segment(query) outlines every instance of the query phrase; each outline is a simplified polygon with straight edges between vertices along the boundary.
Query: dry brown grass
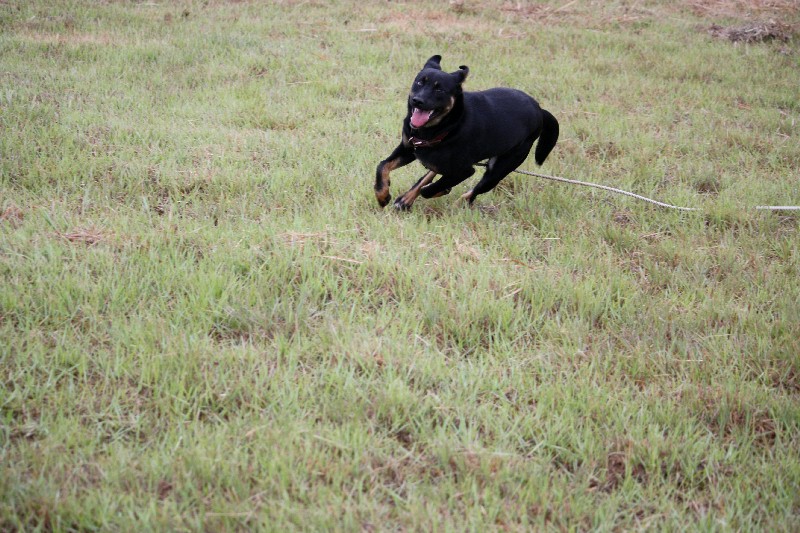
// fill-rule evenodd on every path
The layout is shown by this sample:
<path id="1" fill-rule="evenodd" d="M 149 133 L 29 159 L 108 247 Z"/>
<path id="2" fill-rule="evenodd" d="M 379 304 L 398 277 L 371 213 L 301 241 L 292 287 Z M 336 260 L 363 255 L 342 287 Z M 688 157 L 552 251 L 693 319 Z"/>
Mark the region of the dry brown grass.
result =
<path id="1" fill-rule="evenodd" d="M 729 27 L 725 27 L 715 24 L 709 28 L 709 34 L 717 38 L 726 39 L 732 42 L 754 43 L 775 40 L 786 42 L 792 38 L 794 32 L 790 26 L 773 20 L 763 22 L 752 22 L 737 26 Z"/>
<path id="2" fill-rule="evenodd" d="M 60 234 L 63 238 L 72 243 L 82 243 L 91 246 L 99 243 L 103 241 L 107 238 L 103 232 L 95 228 L 80 228 L 71 232 Z"/>
<path id="3" fill-rule="evenodd" d="M 784 16 L 792 16 L 796 17 L 800 15 L 800 4 L 795 0 L 689 0 L 686 4 L 695 15 L 712 18 L 724 17 L 728 18 L 743 19 Z"/>
<path id="4" fill-rule="evenodd" d="M 14 205 L 11 205 L 6 208 L 0 214 L 0 222 L 6 223 L 10 224 L 12 228 L 16 228 L 20 226 L 25 216 L 23 211 L 18 207 Z"/>

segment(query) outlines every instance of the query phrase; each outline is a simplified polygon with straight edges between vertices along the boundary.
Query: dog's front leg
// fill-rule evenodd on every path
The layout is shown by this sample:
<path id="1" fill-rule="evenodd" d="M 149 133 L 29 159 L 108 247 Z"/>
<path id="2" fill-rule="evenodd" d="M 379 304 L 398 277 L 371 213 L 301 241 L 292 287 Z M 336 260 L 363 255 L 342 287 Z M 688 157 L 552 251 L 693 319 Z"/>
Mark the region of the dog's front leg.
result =
<path id="1" fill-rule="evenodd" d="M 431 182 L 436 175 L 435 171 L 429 171 L 412 186 L 412 188 L 396 200 L 394 204 L 394 207 L 399 210 L 409 210 L 420 193 L 420 190 L 426 185 Z"/>
<path id="2" fill-rule="evenodd" d="M 387 206 L 391 198 L 390 191 L 390 173 L 394 170 L 410 163 L 416 159 L 413 149 L 404 142 L 401 142 L 388 158 L 379 163 L 376 170 L 376 179 L 374 188 L 377 201 L 381 207 Z M 403 141 L 406 140 L 404 135 Z"/>

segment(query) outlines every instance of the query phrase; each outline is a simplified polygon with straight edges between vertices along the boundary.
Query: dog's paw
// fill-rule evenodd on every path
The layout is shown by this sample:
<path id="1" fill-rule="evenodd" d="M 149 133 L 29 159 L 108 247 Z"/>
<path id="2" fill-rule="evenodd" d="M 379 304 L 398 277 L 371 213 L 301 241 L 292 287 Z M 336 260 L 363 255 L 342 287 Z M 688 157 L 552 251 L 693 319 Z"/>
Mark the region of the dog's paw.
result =
<path id="1" fill-rule="evenodd" d="M 472 189 L 461 195 L 460 199 L 464 201 L 465 201 L 468 206 L 472 206 L 475 197 L 474 193 Z"/>
<path id="2" fill-rule="evenodd" d="M 380 192 L 376 191 L 376 199 L 378 203 L 381 208 L 385 207 L 389 203 L 391 199 L 391 195 L 389 193 L 387 189 L 385 192 Z"/>
<path id="3" fill-rule="evenodd" d="M 407 211 L 411 209 L 413 204 L 414 199 L 409 201 L 407 195 L 403 195 L 395 200 L 393 206 L 396 210 L 403 211 Z"/>
<path id="4" fill-rule="evenodd" d="M 389 184 L 385 181 L 381 182 L 375 184 L 374 190 L 375 198 L 381 208 L 385 207 L 390 202 L 391 198 L 390 189 Z"/>

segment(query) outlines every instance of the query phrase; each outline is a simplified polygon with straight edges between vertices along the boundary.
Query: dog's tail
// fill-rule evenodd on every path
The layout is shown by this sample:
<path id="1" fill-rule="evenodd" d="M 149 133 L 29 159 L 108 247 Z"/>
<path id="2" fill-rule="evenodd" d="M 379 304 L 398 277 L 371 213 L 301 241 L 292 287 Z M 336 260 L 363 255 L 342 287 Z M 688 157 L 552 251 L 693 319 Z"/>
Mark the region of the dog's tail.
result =
<path id="1" fill-rule="evenodd" d="M 543 119 L 542 131 L 535 151 L 535 160 L 538 165 L 542 165 L 545 160 L 557 142 L 559 134 L 559 124 L 557 120 L 552 114 L 541 108 Z"/>

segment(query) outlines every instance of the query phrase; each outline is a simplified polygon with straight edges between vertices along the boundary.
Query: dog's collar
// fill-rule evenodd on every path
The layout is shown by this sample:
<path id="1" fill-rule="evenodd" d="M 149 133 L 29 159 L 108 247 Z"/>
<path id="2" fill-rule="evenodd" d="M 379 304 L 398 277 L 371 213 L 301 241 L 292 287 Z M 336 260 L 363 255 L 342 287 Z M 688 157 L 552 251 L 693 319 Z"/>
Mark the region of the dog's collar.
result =
<path id="1" fill-rule="evenodd" d="M 412 136 L 408 138 L 408 141 L 414 149 L 421 148 L 427 148 L 433 146 L 442 142 L 447 136 L 451 132 L 448 130 L 429 140 L 427 140 Z"/>

